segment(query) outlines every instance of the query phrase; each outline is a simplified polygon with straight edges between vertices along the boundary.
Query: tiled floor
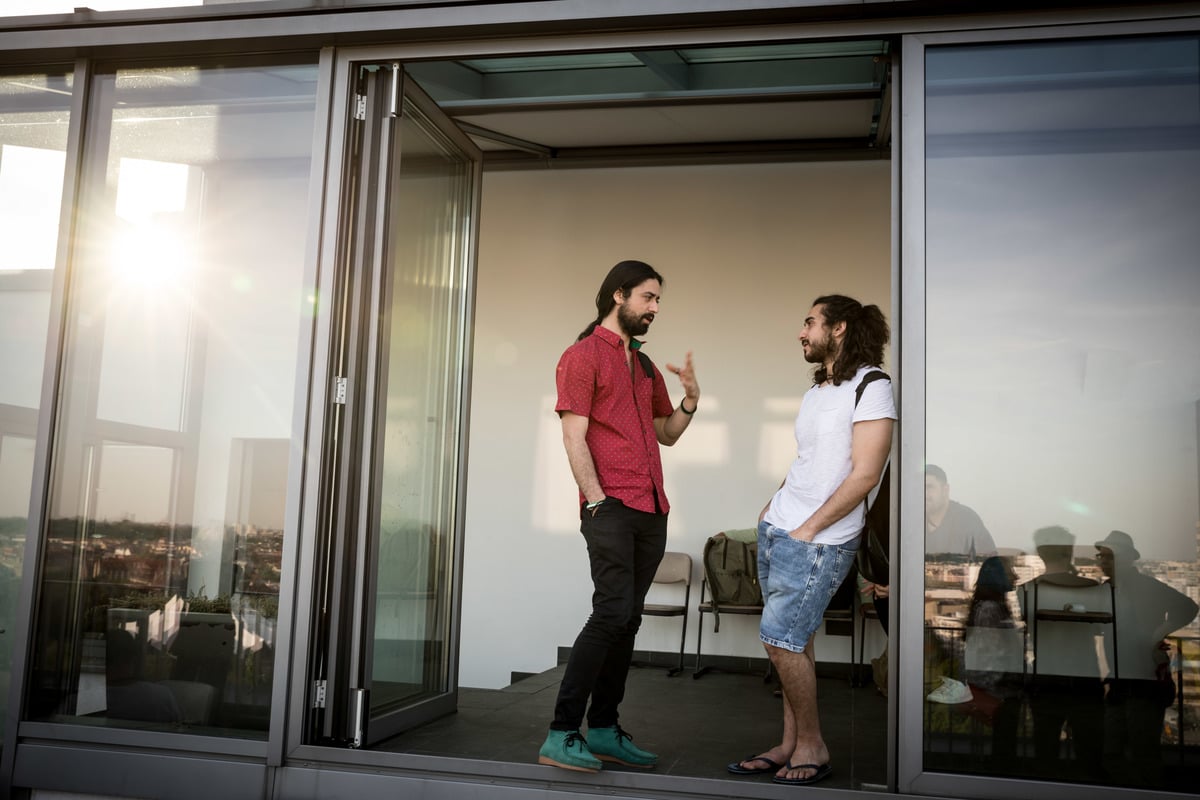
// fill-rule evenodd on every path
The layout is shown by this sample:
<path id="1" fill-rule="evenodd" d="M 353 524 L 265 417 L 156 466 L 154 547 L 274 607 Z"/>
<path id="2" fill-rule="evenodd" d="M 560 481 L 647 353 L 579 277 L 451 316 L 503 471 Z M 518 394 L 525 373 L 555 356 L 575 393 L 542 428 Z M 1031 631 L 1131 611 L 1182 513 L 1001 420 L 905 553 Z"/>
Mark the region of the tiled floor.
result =
<path id="1" fill-rule="evenodd" d="M 637 668 L 631 670 L 621 721 L 638 746 L 660 754 L 657 774 L 737 781 L 769 781 L 769 776 L 738 778 L 727 774 L 725 764 L 764 749 L 779 741 L 781 700 L 773 695 L 774 686 L 763 682 L 761 675 L 711 672 L 696 680 L 689 671 L 668 679 L 665 669 Z M 459 712 L 384 742 L 378 750 L 532 764 L 545 737 L 562 671 L 561 666 L 499 690 L 464 689 L 460 692 Z M 845 678 L 819 678 L 819 699 L 823 732 L 832 754 L 833 774 L 820 785 L 833 788 L 855 788 L 886 783 L 886 701 L 871 684 L 853 689 Z"/>

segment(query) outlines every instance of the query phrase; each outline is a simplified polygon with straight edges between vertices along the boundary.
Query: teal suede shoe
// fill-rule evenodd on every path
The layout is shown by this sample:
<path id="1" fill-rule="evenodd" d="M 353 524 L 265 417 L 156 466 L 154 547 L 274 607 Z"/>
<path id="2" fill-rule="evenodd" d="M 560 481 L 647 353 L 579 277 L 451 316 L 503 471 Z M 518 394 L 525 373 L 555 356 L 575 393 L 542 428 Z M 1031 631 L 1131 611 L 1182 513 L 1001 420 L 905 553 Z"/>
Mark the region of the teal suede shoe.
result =
<path id="1" fill-rule="evenodd" d="M 538 763 L 576 771 L 596 773 L 604 766 L 590 751 L 588 743 L 579 731 L 561 731 L 551 730 L 539 752 Z"/>
<path id="2" fill-rule="evenodd" d="M 618 726 L 602 728 L 589 728 L 587 743 L 592 754 L 600 760 L 614 762 L 627 766 L 647 769 L 656 766 L 658 759 L 657 755 L 640 749 L 632 744 L 632 737 Z"/>

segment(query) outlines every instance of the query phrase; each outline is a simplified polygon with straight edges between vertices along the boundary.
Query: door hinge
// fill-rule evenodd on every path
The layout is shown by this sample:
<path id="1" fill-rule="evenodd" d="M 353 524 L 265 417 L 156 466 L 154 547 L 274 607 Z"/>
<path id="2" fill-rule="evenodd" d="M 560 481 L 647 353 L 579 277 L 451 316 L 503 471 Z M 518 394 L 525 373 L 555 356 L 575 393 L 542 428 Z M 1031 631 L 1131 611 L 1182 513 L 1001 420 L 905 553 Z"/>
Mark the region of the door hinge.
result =
<path id="1" fill-rule="evenodd" d="M 347 377 L 335 377 L 334 384 L 333 402 L 336 404 L 345 405 L 347 396 Z"/>
<path id="2" fill-rule="evenodd" d="M 350 747 L 355 748 L 360 748 L 364 746 L 366 738 L 366 727 L 369 710 L 368 693 L 365 689 L 351 689 L 353 707 L 352 736 Z"/>
<path id="3" fill-rule="evenodd" d="M 367 97 L 364 95 L 359 95 L 355 94 L 355 105 L 353 117 L 357 120 L 365 120 L 367 111 Z"/>
<path id="4" fill-rule="evenodd" d="M 325 709 L 326 705 L 326 679 L 315 680 L 313 686 L 313 708 Z"/>

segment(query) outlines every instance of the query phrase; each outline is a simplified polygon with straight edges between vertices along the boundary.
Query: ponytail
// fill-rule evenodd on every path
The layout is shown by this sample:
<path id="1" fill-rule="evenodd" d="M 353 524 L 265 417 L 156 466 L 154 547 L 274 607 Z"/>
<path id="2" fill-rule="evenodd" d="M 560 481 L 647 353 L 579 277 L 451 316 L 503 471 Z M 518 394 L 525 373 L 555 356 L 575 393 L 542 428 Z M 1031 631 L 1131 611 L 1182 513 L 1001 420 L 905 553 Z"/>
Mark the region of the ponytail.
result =
<path id="1" fill-rule="evenodd" d="M 846 322 L 846 331 L 838 355 L 833 364 L 832 374 L 828 374 L 824 363 L 819 366 L 814 375 L 814 382 L 819 384 L 831 379 L 835 386 L 853 377 L 862 366 L 881 366 L 884 349 L 890 338 L 890 330 L 885 317 L 877 305 L 864 305 L 852 298 L 840 295 L 821 296 L 812 302 L 812 306 L 821 306 L 826 325 L 831 328 L 840 322 Z"/>

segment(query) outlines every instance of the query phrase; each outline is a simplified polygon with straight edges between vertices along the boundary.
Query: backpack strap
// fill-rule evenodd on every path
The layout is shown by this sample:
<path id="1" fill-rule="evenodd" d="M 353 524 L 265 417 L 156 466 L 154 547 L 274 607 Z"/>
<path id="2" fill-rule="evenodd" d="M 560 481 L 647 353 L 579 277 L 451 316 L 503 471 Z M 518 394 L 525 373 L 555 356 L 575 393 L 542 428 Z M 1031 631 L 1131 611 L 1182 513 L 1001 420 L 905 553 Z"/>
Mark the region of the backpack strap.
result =
<path id="1" fill-rule="evenodd" d="M 654 367 L 650 358 L 639 349 L 635 351 L 639 361 L 647 378 L 654 379 Z"/>
<path id="2" fill-rule="evenodd" d="M 856 389 L 855 400 L 855 408 L 859 404 L 867 385 L 875 381 L 885 379 L 890 380 L 890 376 L 880 370 L 872 370 L 864 375 Z"/>
<path id="3" fill-rule="evenodd" d="M 856 555 L 856 564 L 863 577 L 876 583 L 880 573 L 887 575 L 888 544 L 879 540 L 878 532 L 880 524 L 887 531 L 886 522 L 891 516 L 878 520 L 877 524 L 872 524 L 874 517 L 885 514 L 890 515 L 890 509 L 886 505 L 890 499 L 890 458 L 886 463 L 876 490 L 874 503 L 869 497 L 863 500 L 866 511 L 864 526 Z M 872 382 L 884 379 L 890 380 L 890 376 L 877 368 L 865 374 L 856 389 L 855 409 L 860 401 L 867 385 Z M 879 507 L 878 500 L 881 496 L 885 498 L 883 509 Z"/>

